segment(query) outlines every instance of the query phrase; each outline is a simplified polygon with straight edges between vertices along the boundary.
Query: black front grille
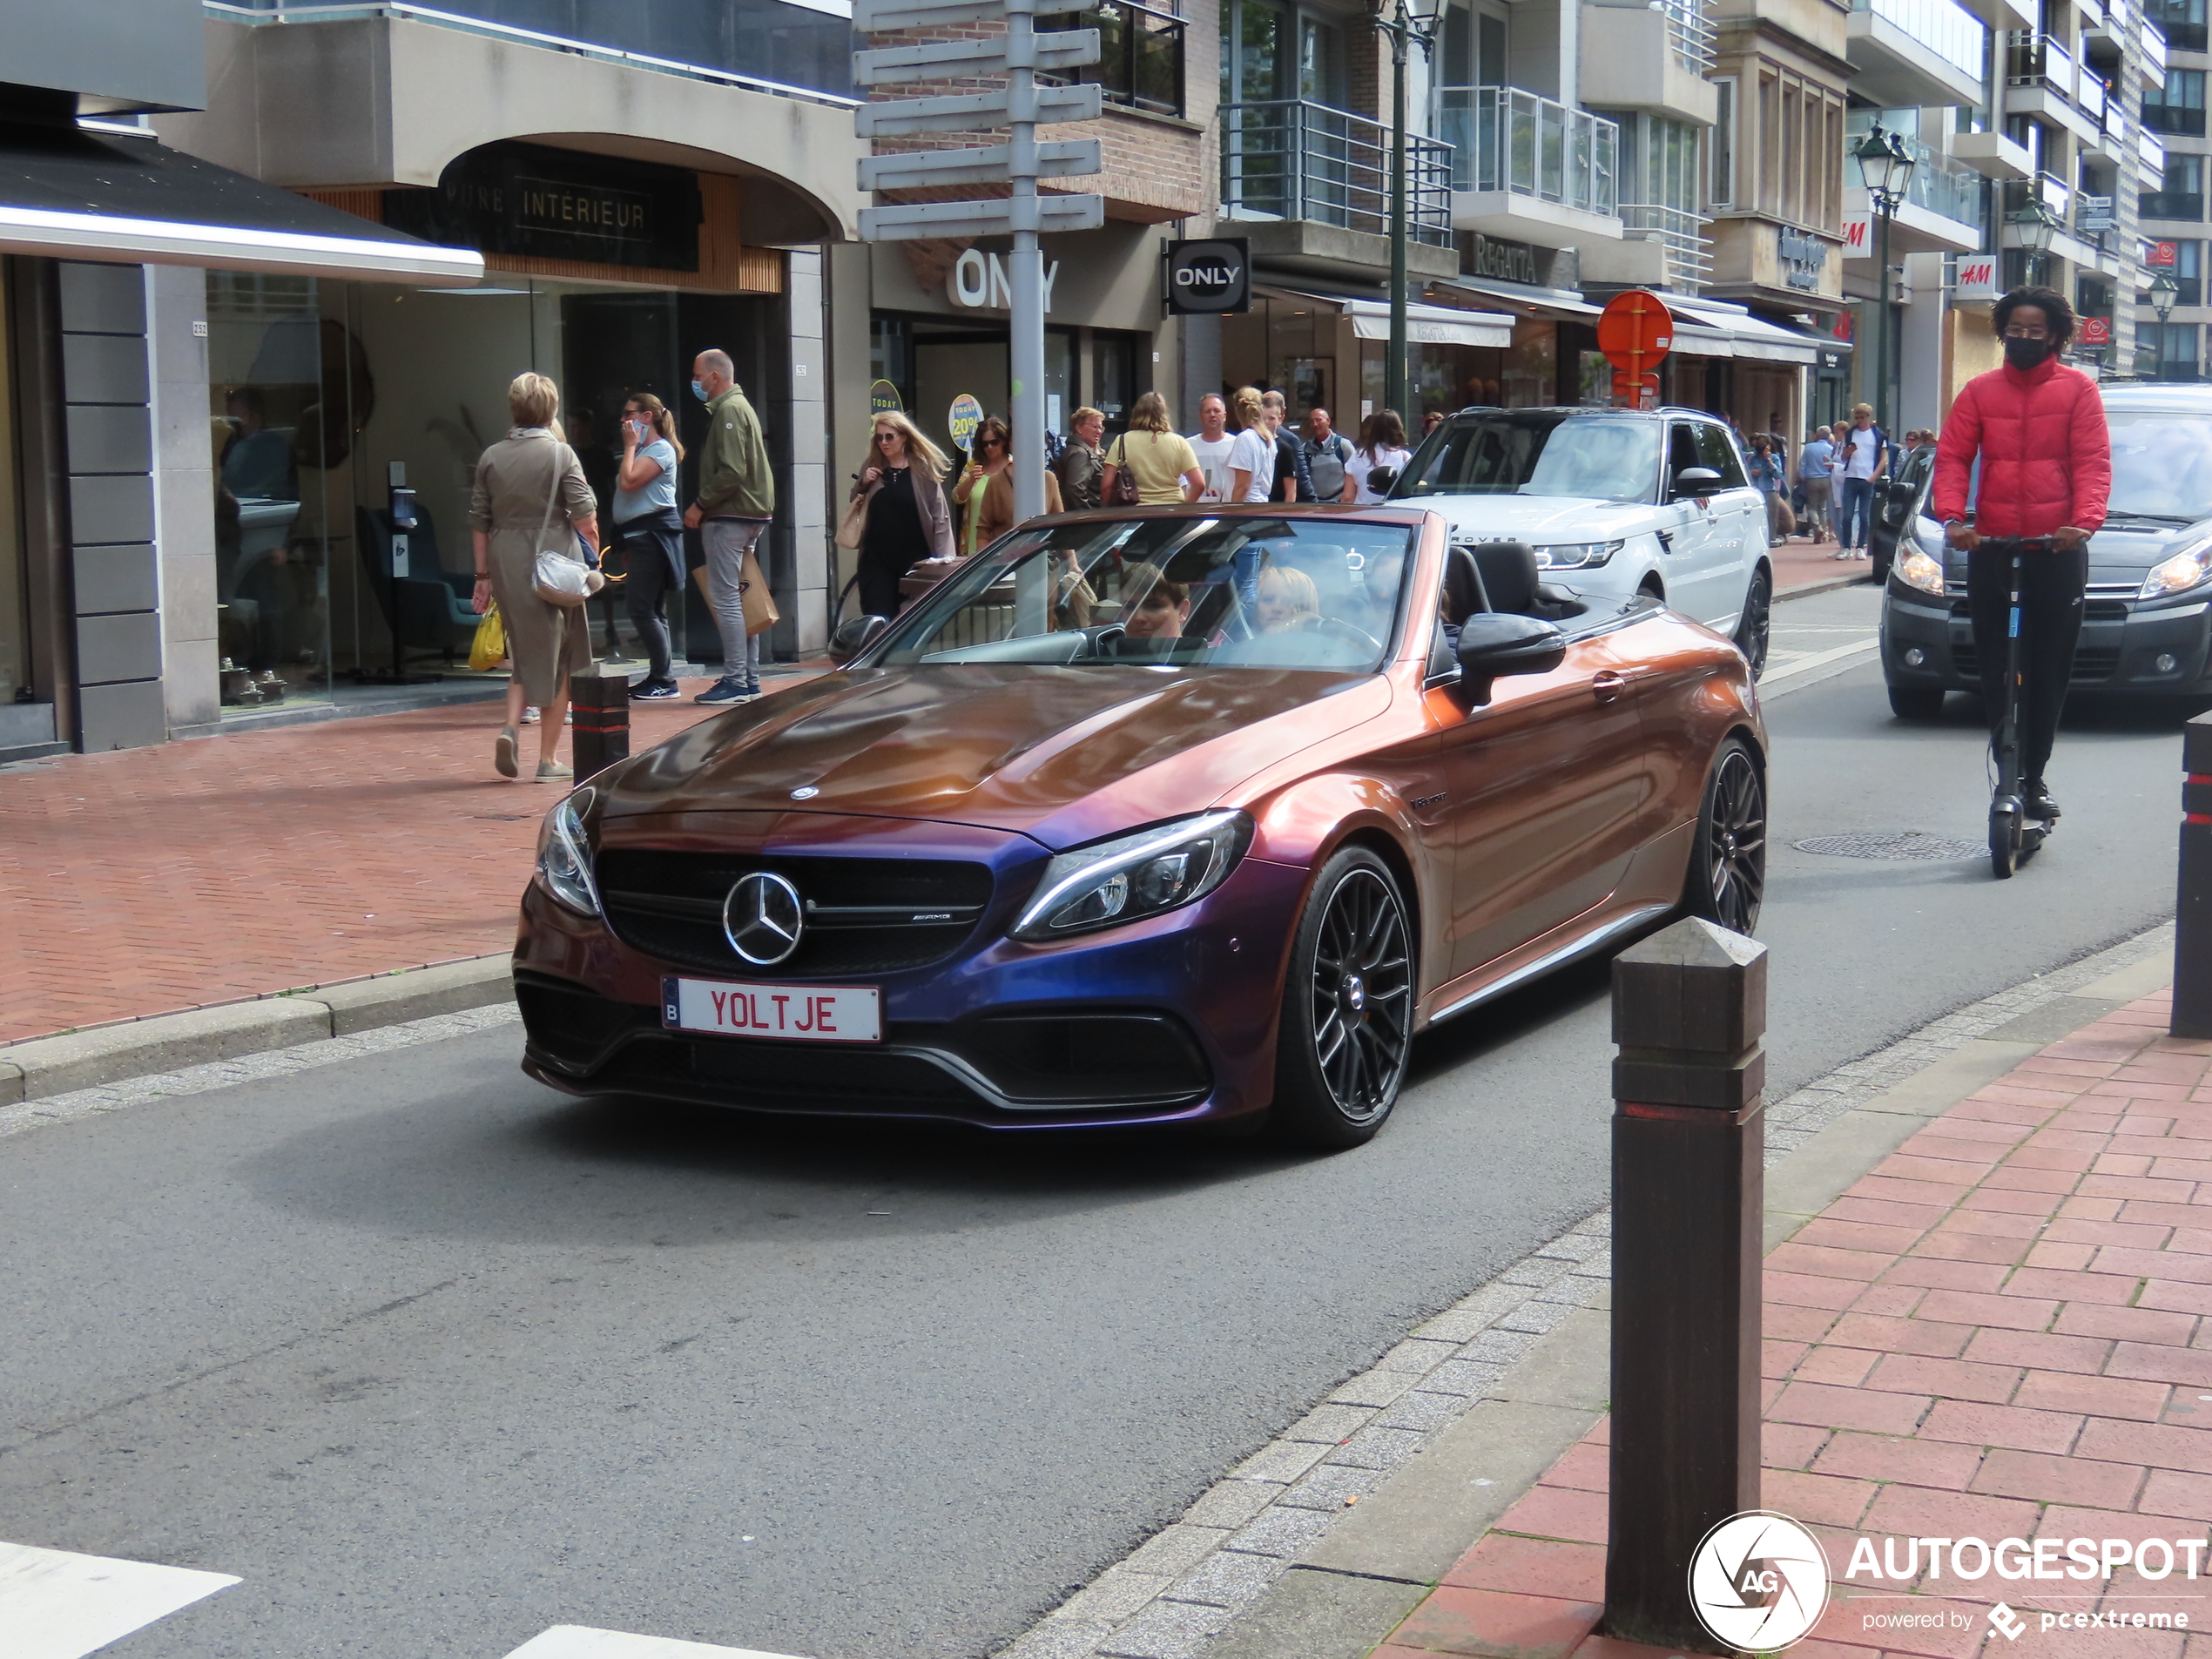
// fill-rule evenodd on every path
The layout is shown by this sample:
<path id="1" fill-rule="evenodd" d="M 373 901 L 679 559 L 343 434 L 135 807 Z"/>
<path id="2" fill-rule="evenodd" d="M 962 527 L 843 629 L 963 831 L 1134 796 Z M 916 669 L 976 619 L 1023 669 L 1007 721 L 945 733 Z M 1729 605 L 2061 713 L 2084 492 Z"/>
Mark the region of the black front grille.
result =
<path id="1" fill-rule="evenodd" d="M 964 1116 L 988 1109 L 974 1093 L 940 1067 L 919 1056 L 872 1048 L 739 1042 L 725 1039 L 691 1039 L 673 1036 L 638 1038 L 623 1049 L 616 1066 L 617 1080 L 649 1092 L 655 1082 L 707 1088 L 733 1103 L 761 1109 L 811 1111 L 948 1111 Z"/>
<path id="2" fill-rule="evenodd" d="M 2121 654 L 2118 646 L 2085 645 L 2078 646 L 2072 670 L 2070 683 L 2076 686 L 2100 684 L 2110 679 L 2118 670 Z M 1971 680 L 1978 678 L 1979 671 L 1977 647 L 1971 639 L 1954 640 L 1952 649 L 1954 668 L 1962 678 Z"/>
<path id="3" fill-rule="evenodd" d="M 611 849 L 600 853 L 595 870 L 607 922 L 623 941 L 660 960 L 751 977 L 831 978 L 883 974 L 929 965 L 951 954 L 970 936 L 993 894 L 990 867 L 965 860 L 814 857 L 763 858 L 644 849 Z M 747 962 L 730 946 L 721 915 L 729 890 L 742 875 L 757 871 L 774 873 L 793 883 L 807 909 L 801 943 L 792 957 L 769 968 Z"/>
<path id="4" fill-rule="evenodd" d="M 2086 622 L 2126 622 L 2132 613 L 2132 604 L 2127 600 L 2090 598 L 2084 601 L 2083 617 Z"/>
<path id="5" fill-rule="evenodd" d="M 529 1044 L 566 1068 L 580 1071 L 595 1065 L 612 1044 L 629 1033 L 659 1024 L 659 1009 L 615 1002 L 580 985 L 524 971 L 516 974 L 516 998 Z"/>

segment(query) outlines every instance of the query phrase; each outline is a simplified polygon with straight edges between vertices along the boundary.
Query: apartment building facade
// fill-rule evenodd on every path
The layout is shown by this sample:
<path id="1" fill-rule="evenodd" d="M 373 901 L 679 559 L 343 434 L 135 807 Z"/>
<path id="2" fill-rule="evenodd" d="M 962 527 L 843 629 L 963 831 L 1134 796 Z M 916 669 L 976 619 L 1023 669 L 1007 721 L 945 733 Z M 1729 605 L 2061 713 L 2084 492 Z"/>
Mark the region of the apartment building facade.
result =
<path id="1" fill-rule="evenodd" d="M 2157 0 L 2143 7 L 2143 19 L 2165 37 L 2169 62 L 2161 85 L 2145 88 L 2140 111 L 2143 127 L 2156 135 L 2163 163 L 2154 172 L 2146 162 L 2141 174 L 2137 228 L 2144 253 L 2144 268 L 2134 306 L 2134 368 L 2137 374 L 2159 380 L 2192 381 L 2204 378 L 2206 324 L 2212 320 L 2206 296 L 2206 172 L 2212 165 L 2212 146 L 2206 136 L 2205 84 L 2212 57 L 2208 57 L 2205 0 Z M 2151 287 L 2162 276 L 2174 285 L 2170 295 Z"/>

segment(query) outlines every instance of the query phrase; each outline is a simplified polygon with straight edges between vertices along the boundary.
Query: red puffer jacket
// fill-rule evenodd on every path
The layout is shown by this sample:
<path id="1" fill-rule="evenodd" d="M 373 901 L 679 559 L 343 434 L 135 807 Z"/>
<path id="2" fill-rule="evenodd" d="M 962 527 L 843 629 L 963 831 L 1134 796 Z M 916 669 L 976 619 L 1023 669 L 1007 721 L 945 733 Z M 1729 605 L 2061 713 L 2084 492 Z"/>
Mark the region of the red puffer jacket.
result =
<path id="1" fill-rule="evenodd" d="M 1939 439 L 1932 502 L 1935 516 L 1946 522 L 1964 516 L 1973 463 L 1979 455 L 1980 468 L 1975 528 L 1984 536 L 2040 537 L 2067 525 L 2094 533 L 2105 519 L 2111 480 L 2110 440 L 2101 397 L 2091 378 L 2051 358 L 2027 372 L 2006 366 L 1971 379 L 1955 400 Z"/>

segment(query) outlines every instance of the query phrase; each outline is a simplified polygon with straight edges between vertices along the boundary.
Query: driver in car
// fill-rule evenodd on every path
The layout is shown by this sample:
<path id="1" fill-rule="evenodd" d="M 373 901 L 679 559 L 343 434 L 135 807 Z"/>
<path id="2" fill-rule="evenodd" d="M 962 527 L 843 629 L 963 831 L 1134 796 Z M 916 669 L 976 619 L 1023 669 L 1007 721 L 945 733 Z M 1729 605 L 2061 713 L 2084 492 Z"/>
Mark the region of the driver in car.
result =
<path id="1" fill-rule="evenodd" d="M 1170 641 L 1182 637 L 1190 615 L 1190 590 L 1187 585 L 1168 580 L 1157 566 L 1139 562 L 1127 566 L 1123 572 L 1123 622 L 1125 633 L 1130 638 Z"/>

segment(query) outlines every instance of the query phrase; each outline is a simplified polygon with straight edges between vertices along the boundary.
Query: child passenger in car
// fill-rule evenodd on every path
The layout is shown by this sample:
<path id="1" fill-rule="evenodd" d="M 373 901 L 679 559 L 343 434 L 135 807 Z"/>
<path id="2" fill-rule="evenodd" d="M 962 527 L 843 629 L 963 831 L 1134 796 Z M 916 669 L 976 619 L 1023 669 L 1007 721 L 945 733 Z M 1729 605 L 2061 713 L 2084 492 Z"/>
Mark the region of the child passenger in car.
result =
<path id="1" fill-rule="evenodd" d="M 1287 631 L 1318 620 L 1321 608 L 1318 590 L 1312 577 L 1304 571 L 1284 566 L 1268 566 L 1259 576 L 1256 610 L 1259 630 L 1265 634 Z"/>

